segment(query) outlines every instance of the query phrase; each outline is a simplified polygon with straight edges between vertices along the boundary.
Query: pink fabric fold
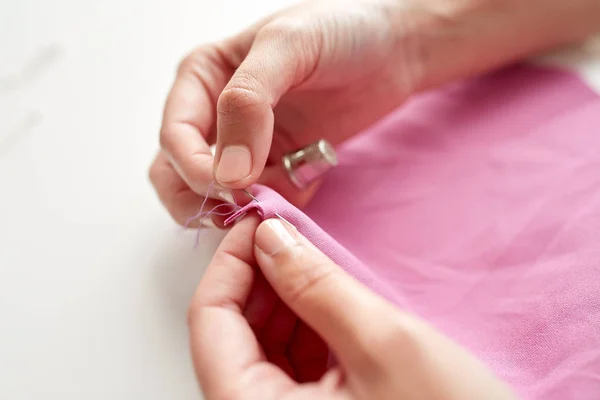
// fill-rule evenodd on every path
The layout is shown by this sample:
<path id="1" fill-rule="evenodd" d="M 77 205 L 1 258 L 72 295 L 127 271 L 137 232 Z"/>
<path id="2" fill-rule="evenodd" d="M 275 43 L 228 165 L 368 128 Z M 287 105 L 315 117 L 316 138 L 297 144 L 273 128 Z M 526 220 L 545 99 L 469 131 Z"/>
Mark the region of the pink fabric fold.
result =
<path id="1" fill-rule="evenodd" d="M 280 216 L 290 223 L 303 235 L 325 254 L 358 280 L 387 299 L 399 305 L 403 304 L 397 293 L 393 289 L 379 278 L 364 264 L 360 261 L 342 245 L 330 236 L 305 214 L 289 203 L 275 191 L 265 186 L 256 184 L 252 187 L 253 194 L 258 201 L 252 201 L 230 216 L 225 222 L 226 227 L 241 216 L 253 210 L 257 212 L 263 219 L 276 218 Z"/>

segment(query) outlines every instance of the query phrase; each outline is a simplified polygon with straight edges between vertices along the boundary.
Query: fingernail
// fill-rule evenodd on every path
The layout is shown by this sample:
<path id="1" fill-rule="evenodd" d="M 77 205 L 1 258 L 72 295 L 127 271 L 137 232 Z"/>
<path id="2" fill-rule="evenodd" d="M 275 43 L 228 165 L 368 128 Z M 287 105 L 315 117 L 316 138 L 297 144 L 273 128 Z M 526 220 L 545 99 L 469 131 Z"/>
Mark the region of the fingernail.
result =
<path id="1" fill-rule="evenodd" d="M 204 218 L 201 223 L 201 225 L 207 228 L 211 228 L 212 229 L 217 228 L 217 227 L 211 218 Z"/>
<path id="2" fill-rule="evenodd" d="M 210 191 L 205 183 L 202 183 L 192 189 L 196 192 L 201 195 L 205 195 L 212 199 L 229 201 L 233 197 L 230 190 L 222 186 L 217 183 L 210 184 Z"/>
<path id="3" fill-rule="evenodd" d="M 232 194 L 229 190 L 223 190 L 218 192 L 218 197 L 226 202 L 230 204 L 234 204 L 235 202 L 234 198 Z"/>
<path id="4" fill-rule="evenodd" d="M 245 178 L 250 175 L 252 164 L 252 158 L 249 149 L 245 146 L 228 146 L 224 148 L 215 174 L 216 180 L 222 183 L 234 182 Z"/>
<path id="5" fill-rule="evenodd" d="M 285 248 L 295 244 L 296 240 L 289 228 L 285 226 L 283 222 L 278 219 L 269 219 L 258 227 L 256 234 L 256 246 L 268 255 L 275 255 L 285 249 Z"/>

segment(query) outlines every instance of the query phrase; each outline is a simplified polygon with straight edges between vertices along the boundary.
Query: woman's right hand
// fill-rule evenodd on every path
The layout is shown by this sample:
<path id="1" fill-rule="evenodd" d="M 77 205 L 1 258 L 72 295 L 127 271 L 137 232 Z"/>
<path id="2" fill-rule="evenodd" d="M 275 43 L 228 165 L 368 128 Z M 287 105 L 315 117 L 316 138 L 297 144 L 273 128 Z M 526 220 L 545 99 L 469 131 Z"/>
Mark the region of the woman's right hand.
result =
<path id="1" fill-rule="evenodd" d="M 404 101 L 415 88 L 421 73 L 420 44 L 410 32 L 424 19 L 430 18 L 421 6 L 410 5 L 410 1 L 384 0 L 324 1 L 320 0 L 300 4 L 269 17 L 238 35 L 218 43 L 199 47 L 183 60 L 166 103 L 160 138 L 162 148 L 151 169 L 151 178 L 163 203 L 180 223 L 196 211 L 211 181 L 218 180 L 210 196 L 221 200 L 225 188 L 245 188 L 256 182 L 270 186 L 296 205 L 305 204 L 316 185 L 303 192 L 293 186 L 281 165 L 282 155 L 323 138 L 335 145 L 370 125 Z M 216 142 L 216 158 L 211 155 L 210 146 Z"/>
<path id="2" fill-rule="evenodd" d="M 323 138 L 335 145 L 364 129 L 401 104 L 415 91 L 451 80 L 484 71 L 546 47 L 578 39 L 598 28 L 600 17 L 600 3 L 596 0 L 529 0 L 315 0 L 297 5 L 269 17 L 232 38 L 196 49 L 183 60 L 166 103 L 160 137 L 161 149 L 151 168 L 151 179 L 161 200 L 176 220 L 182 222 L 196 212 L 205 195 L 221 200 L 231 196 L 227 190 L 245 188 L 256 182 L 270 186 L 296 205 L 302 206 L 312 195 L 318 183 L 303 192 L 293 186 L 280 163 L 283 154 Z M 218 184 L 207 194 L 209 183 L 216 178 Z M 216 142 L 216 157 L 212 156 L 209 146 Z M 216 200 L 208 203 L 209 207 L 217 204 Z"/>

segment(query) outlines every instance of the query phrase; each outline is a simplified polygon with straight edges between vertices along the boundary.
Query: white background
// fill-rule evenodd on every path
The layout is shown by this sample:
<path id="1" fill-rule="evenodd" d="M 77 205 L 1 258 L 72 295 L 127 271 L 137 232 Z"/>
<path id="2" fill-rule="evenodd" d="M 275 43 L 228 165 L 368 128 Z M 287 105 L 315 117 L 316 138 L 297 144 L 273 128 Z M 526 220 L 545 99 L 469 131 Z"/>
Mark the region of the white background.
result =
<path id="1" fill-rule="evenodd" d="M 184 232 L 173 224 L 156 199 L 147 178 L 147 168 L 156 150 L 163 102 L 180 58 L 196 45 L 230 34 L 291 1 L 181 0 L 168 1 L 0 0 L 0 399 L 14 400 L 173 399 L 183 400 L 200 398 L 189 361 L 185 315 L 188 302 L 220 235 L 206 234 L 199 248 L 193 249 L 193 233 Z M 588 80 L 600 89 L 600 60 L 580 61 L 594 46 L 568 53 L 567 61 L 581 66 Z"/>
<path id="2" fill-rule="evenodd" d="M 197 399 L 200 395 L 190 366 L 186 326 L 186 307 L 220 235 L 206 235 L 201 246 L 194 250 L 194 236 L 175 226 L 158 202 L 147 179 L 147 169 L 157 149 L 162 107 L 179 60 L 196 45 L 231 34 L 287 2 L 283 1 L 187 0 L 165 1 L 0 0 L 0 400 L 56 399 L 65 400 Z"/>

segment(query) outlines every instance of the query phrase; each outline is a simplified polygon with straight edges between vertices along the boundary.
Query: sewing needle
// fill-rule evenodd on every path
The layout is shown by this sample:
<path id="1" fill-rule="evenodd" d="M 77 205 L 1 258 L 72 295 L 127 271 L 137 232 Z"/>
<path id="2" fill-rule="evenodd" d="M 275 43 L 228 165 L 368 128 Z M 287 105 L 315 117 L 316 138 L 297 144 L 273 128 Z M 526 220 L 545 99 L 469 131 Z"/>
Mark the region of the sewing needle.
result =
<path id="1" fill-rule="evenodd" d="M 260 202 L 255 196 L 250 193 L 245 189 L 241 189 L 241 191 L 254 201 L 258 203 L 260 203 Z M 275 216 L 287 223 L 293 227 L 294 227 L 294 225 L 279 214 L 275 212 Z"/>

